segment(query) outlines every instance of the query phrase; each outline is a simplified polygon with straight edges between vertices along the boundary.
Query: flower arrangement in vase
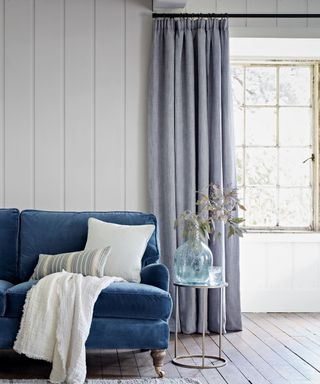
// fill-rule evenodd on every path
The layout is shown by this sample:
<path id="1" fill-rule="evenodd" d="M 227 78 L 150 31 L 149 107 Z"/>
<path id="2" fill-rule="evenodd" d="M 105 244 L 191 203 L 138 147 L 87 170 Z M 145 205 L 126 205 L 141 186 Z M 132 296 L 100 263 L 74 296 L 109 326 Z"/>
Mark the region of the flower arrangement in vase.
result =
<path id="1" fill-rule="evenodd" d="M 194 284 L 196 285 L 207 284 L 209 280 L 209 272 L 213 263 L 213 258 L 212 253 L 206 243 L 212 234 L 213 240 L 222 234 L 216 231 L 216 224 L 220 222 L 226 225 L 228 238 L 234 235 L 243 237 L 244 228 L 239 225 L 245 220 L 237 215 L 238 209 L 245 210 L 245 208 L 240 202 L 236 188 L 227 188 L 223 189 L 217 184 L 210 183 L 208 187 L 208 193 L 198 192 L 198 200 L 195 202 L 198 208 L 197 213 L 187 210 L 182 213 L 177 219 L 175 223 L 175 230 L 181 223 L 183 226 L 183 236 L 186 241 L 176 250 L 174 258 L 174 269 L 176 281 L 185 284 Z"/>

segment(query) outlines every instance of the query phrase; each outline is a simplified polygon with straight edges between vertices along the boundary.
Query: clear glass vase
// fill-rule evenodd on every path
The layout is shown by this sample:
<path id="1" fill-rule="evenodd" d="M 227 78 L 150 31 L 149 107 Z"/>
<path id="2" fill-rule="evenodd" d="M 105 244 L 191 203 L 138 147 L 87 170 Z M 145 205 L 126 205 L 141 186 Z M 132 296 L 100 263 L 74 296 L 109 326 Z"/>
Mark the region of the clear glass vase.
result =
<path id="1" fill-rule="evenodd" d="M 174 258 L 174 263 L 175 281 L 185 284 L 192 284 L 196 285 L 207 284 L 209 281 L 209 273 L 211 266 L 212 268 L 213 260 L 212 253 L 208 246 L 203 242 L 198 234 L 197 236 L 188 237 L 187 241 L 177 248 Z"/>

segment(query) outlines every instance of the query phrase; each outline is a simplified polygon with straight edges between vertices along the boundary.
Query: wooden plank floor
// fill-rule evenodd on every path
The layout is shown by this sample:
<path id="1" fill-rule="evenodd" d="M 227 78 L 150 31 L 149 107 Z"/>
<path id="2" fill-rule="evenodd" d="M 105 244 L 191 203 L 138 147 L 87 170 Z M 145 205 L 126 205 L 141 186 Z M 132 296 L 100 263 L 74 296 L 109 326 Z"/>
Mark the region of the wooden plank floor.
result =
<path id="1" fill-rule="evenodd" d="M 227 383 L 234 384 L 250 383 L 255 384 L 273 383 L 277 384 L 290 383 L 294 384 L 315 383 L 320 383 L 320 313 L 304 313 L 262 314 L 244 313 L 243 318 L 244 331 L 228 334 L 223 337 L 223 350 L 228 362 L 226 366 L 219 369 L 203 370 L 180 368 L 171 363 L 173 352 L 173 339 L 171 340 L 165 364 L 166 377 L 189 377 L 196 378 L 203 384 L 223 384 Z M 116 350 L 110 351 L 95 350 L 87 352 L 88 378 L 153 377 L 154 372 L 149 352 Z M 50 371 L 50 364 L 21 356 L 12 351 L 0 351 L 0 378 L 13 379 L 48 378 Z M 201 335 L 180 335 L 179 339 L 178 354 L 184 353 L 196 354 L 200 353 Z M 207 335 L 206 340 L 206 353 L 217 354 L 218 335 Z"/>

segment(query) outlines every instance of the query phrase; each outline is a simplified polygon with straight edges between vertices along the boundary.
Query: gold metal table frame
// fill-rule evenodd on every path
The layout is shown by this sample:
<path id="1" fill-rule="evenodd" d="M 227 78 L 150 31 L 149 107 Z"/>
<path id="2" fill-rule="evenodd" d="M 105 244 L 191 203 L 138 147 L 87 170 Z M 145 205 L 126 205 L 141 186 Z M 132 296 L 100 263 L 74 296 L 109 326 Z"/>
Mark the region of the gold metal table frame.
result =
<path id="1" fill-rule="evenodd" d="M 175 290 L 175 332 L 174 353 L 173 364 L 183 367 L 190 368 L 196 368 L 207 369 L 218 368 L 222 367 L 226 365 L 227 361 L 222 355 L 222 336 L 223 294 L 224 290 L 229 284 L 225 282 L 219 285 L 203 285 L 183 284 L 178 282 L 174 282 Z M 179 287 L 185 287 L 198 289 L 202 289 L 204 294 L 202 295 L 203 299 L 203 316 L 202 339 L 202 353 L 195 355 L 177 355 L 178 334 L 179 294 Z M 219 351 L 219 355 L 206 355 L 205 350 L 205 341 L 206 319 L 207 308 L 206 303 L 207 299 L 208 289 L 220 289 L 220 300 L 219 323 L 219 346 L 218 344 Z M 187 364 L 180 361 L 182 360 L 191 358 L 201 358 L 201 364 Z M 212 363 L 209 365 L 205 365 L 205 359 L 209 359 Z"/>

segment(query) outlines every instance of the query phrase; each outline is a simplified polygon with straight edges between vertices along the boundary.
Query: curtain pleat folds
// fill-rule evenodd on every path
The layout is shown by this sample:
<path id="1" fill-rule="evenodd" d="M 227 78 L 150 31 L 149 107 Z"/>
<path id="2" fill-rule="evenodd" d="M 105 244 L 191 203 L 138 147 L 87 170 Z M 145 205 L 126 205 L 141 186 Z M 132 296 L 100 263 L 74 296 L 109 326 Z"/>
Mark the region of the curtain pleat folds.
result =
<path id="1" fill-rule="evenodd" d="M 151 210 L 156 214 L 159 222 L 162 261 L 168 266 L 173 278 L 173 259 L 175 250 L 184 240 L 173 230 L 175 218 L 186 209 L 196 210 L 195 190 L 202 190 L 211 182 L 227 187 L 236 186 L 234 138 L 232 116 L 232 99 L 230 75 L 228 20 L 212 19 L 156 19 L 153 28 L 153 41 L 151 51 L 148 108 L 148 184 Z M 218 229 L 221 233 L 221 237 L 210 244 L 214 259 L 214 265 L 222 265 L 229 286 L 226 290 L 224 301 L 224 330 L 229 331 L 241 330 L 241 319 L 239 277 L 239 240 L 235 237 L 227 239 L 223 225 L 219 225 Z M 185 333 L 202 332 L 201 294 L 193 289 L 181 289 L 180 306 L 180 330 Z M 210 290 L 208 297 L 208 330 L 216 333 L 219 329 L 219 290 Z M 173 295 L 173 285 L 170 291 Z"/>

